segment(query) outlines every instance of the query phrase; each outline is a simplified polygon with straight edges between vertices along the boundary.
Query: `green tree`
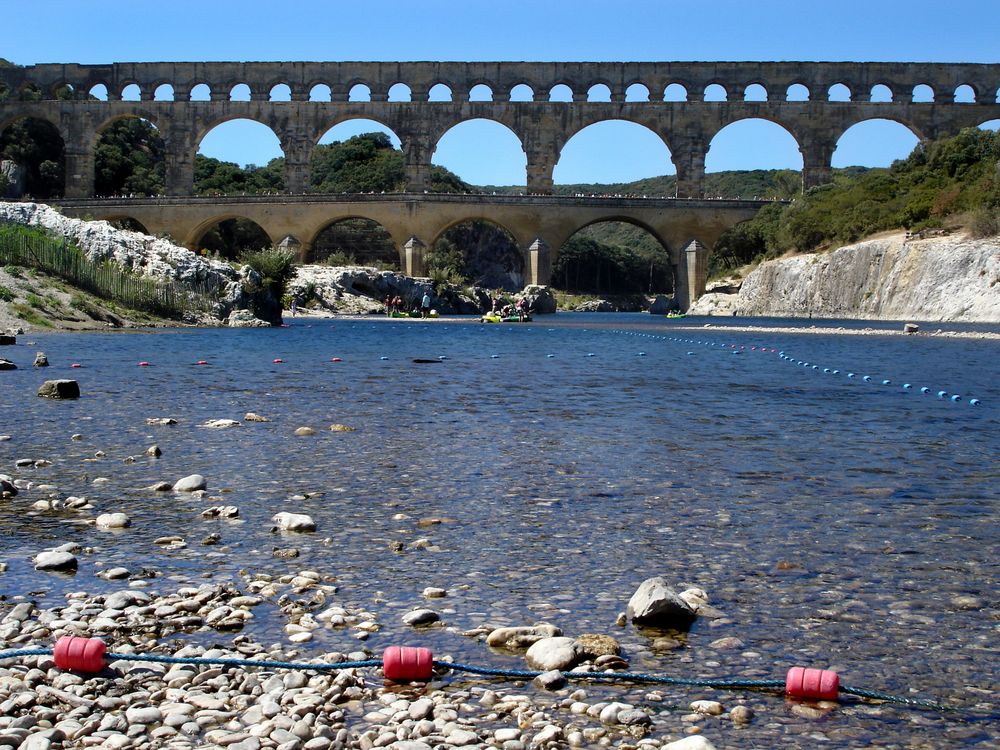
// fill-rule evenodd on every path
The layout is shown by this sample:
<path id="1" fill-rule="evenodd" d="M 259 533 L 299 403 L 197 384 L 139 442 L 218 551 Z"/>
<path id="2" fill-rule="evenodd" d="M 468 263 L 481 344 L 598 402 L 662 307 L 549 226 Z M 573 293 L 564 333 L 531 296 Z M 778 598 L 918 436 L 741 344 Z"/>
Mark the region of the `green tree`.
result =
<path id="1" fill-rule="evenodd" d="M 123 195 L 132 194 L 146 196 L 163 194 L 165 190 L 165 145 L 156 128 L 147 121 L 137 117 L 127 117 L 114 122 L 102 133 L 95 151 L 95 194 L 100 195 Z"/>
<path id="2" fill-rule="evenodd" d="M 284 159 L 280 157 L 272 160 L 263 168 L 252 164 L 244 167 L 232 162 L 225 162 L 196 153 L 194 167 L 194 192 L 199 195 L 230 195 L 276 193 L 284 191 Z"/>

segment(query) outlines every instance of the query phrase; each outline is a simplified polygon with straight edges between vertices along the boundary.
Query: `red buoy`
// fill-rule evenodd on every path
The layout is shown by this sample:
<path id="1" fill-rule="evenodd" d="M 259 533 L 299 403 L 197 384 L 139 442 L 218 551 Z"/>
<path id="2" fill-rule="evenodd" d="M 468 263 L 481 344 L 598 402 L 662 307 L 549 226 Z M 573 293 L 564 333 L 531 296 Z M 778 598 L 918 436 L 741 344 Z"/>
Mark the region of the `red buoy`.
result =
<path id="1" fill-rule="evenodd" d="M 342 361 L 340 357 L 333 357 L 331 360 L 331 362 L 340 362 Z"/>
<path id="2" fill-rule="evenodd" d="M 83 366 L 79 363 L 73 363 L 69 366 L 74 369 L 80 368 Z"/>
<path id="3" fill-rule="evenodd" d="M 283 363 L 283 359 L 279 358 L 275 358 L 274 360 L 273 358 L 273 363 L 278 364 Z"/>
<path id="4" fill-rule="evenodd" d="M 837 701 L 839 688 L 839 676 L 835 671 L 798 667 L 791 667 L 788 672 L 786 678 L 786 695 L 796 698 Z"/>
<path id="5" fill-rule="evenodd" d="M 199 360 L 194 363 L 197 365 L 206 365 L 209 363 L 205 360 Z"/>
<path id="6" fill-rule="evenodd" d="M 96 673 L 101 671 L 105 665 L 104 657 L 106 649 L 105 643 L 100 638 L 86 638 L 74 636 L 64 636 L 58 639 L 53 652 L 55 664 L 59 669 L 88 673 Z"/>
<path id="7" fill-rule="evenodd" d="M 143 367 L 147 367 L 151 364 L 147 361 L 140 361 L 137 366 Z"/>
<path id="8" fill-rule="evenodd" d="M 431 650 L 426 648 L 398 646 L 390 646 L 385 649 L 383 655 L 383 673 L 386 678 L 397 682 L 418 681 L 427 681 L 432 677 L 433 657 Z"/>

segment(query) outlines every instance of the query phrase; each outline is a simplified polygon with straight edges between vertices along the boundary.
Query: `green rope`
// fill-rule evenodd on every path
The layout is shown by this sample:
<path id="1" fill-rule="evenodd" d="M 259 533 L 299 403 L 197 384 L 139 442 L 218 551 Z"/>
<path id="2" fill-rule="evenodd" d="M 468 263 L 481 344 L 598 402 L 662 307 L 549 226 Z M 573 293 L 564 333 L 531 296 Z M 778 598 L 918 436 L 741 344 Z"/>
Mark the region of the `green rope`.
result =
<path id="1" fill-rule="evenodd" d="M 104 657 L 111 662 L 117 660 L 159 663 L 324 671 L 377 667 L 383 667 L 383 659 L 319 663 L 233 658 L 178 657 L 174 656 L 107 652 Z M 613 682 L 633 682 L 726 689 L 784 689 L 785 681 L 776 679 L 760 680 L 677 678 L 643 673 L 623 672 L 565 672 L 564 677 L 570 680 L 587 680 Z M 838 692 L 863 698 L 944 712 L 962 710 L 932 701 L 905 697 L 881 692 L 841 685 Z M 531 680 L 544 673 L 538 671 L 494 669 L 447 661 L 433 660 L 433 666 L 442 669 L 484 676 Z M 53 649 L 27 649 L 0 650 L 0 660 L 32 656 L 53 656 Z"/>

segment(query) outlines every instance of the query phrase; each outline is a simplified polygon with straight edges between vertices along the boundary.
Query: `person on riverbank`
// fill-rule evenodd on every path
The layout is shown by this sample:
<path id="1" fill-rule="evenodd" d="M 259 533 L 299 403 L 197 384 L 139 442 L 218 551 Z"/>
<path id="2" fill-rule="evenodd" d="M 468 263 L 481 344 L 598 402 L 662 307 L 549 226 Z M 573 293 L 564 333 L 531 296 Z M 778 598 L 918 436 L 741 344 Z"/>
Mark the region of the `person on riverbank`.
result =
<path id="1" fill-rule="evenodd" d="M 422 318 L 427 318 L 430 312 L 431 300 L 430 296 L 429 291 L 424 293 L 421 301 L 420 314 Z"/>
<path id="2" fill-rule="evenodd" d="M 299 296 L 295 294 L 292 298 L 290 306 L 290 312 L 292 317 L 296 317 L 299 303 Z"/>

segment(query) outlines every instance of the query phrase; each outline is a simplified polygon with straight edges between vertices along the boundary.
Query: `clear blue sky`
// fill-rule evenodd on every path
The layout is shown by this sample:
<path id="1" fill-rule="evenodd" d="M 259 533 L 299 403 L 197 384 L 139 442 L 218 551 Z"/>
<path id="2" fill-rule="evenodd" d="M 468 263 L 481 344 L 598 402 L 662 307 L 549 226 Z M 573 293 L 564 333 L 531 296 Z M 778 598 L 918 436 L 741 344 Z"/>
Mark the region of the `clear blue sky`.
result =
<path id="1" fill-rule="evenodd" d="M 380 2 L 224 0 L 98 0 L 49 0 L 41 7 L 14 0 L 2 0 L 4 23 L 0 56 L 20 65 L 53 62 L 105 63 L 122 61 L 469 60 L 815 60 L 1000 62 L 1000 0 L 841 0 L 835 3 L 804 0 L 718 0 L 702 3 L 661 0 L 384 0 Z M 568 143 L 554 175 L 558 183 L 625 181 L 674 171 L 662 141 L 638 126 L 610 123 L 584 131 Z M 448 132 L 433 159 L 475 184 L 524 184 L 524 159 L 513 135 L 497 124 L 475 122 Z M 712 145 L 708 170 L 789 167 L 800 168 L 801 160 L 792 138 L 776 127 L 747 121 L 723 132 Z M 842 141 L 833 164 L 884 165 L 908 152 L 917 140 L 902 127 L 874 122 L 850 131 Z M 232 122 L 210 133 L 202 143 L 201 152 L 224 160 L 261 164 L 280 154 L 276 139 L 265 127 Z M 362 128 L 337 130 L 324 140 L 343 139 Z"/>

